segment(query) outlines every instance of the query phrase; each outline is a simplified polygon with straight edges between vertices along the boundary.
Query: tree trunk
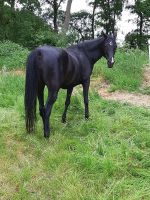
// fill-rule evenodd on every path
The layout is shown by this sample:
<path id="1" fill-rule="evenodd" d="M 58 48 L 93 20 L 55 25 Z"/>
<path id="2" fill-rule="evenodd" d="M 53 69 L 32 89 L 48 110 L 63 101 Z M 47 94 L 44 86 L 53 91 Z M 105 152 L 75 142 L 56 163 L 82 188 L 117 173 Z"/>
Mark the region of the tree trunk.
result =
<path id="1" fill-rule="evenodd" d="M 15 8 L 15 0 L 12 0 L 11 3 L 11 8 Z"/>
<path id="2" fill-rule="evenodd" d="M 13 10 L 15 7 L 15 0 L 10 0 L 10 5 Z"/>
<path id="3" fill-rule="evenodd" d="M 63 31 L 66 32 L 67 32 L 67 31 L 69 27 L 70 18 L 70 14 L 72 2 L 72 0 L 68 0 L 66 8 L 66 11 L 64 24 Z"/>
<path id="4" fill-rule="evenodd" d="M 0 23 L 0 29 L 1 33 L 5 32 L 2 30 L 1 31 L 1 27 L 4 27 L 2 26 L 4 22 L 3 21 L 3 15 L 4 5 L 4 1 L 2 0 L 0 0 L 0 20 L 1 18 Z"/>
<path id="5" fill-rule="evenodd" d="M 57 34 L 58 32 L 57 20 L 58 14 L 58 9 L 57 0 L 54 0 L 53 8 L 54 12 L 53 25 L 54 23 L 54 30 Z"/>
<path id="6" fill-rule="evenodd" d="M 94 2 L 92 16 L 92 23 L 91 27 L 92 33 L 92 37 L 94 40 L 95 32 L 94 28 L 95 20 L 95 16 L 96 4 L 96 0 Z"/>
<path id="7" fill-rule="evenodd" d="M 141 50 L 142 47 L 142 41 L 143 31 L 142 33 L 143 29 L 143 15 L 144 14 L 140 13 L 140 19 L 139 26 L 140 24 L 139 31 L 139 40 L 138 45 Z"/>
<path id="8" fill-rule="evenodd" d="M 106 19 L 105 26 L 104 25 L 106 33 L 107 34 L 108 34 L 111 28 L 111 19 L 110 6 L 110 1 L 108 0 L 106 2 L 107 6 L 107 10 L 105 16 L 106 14 L 105 21 Z"/>

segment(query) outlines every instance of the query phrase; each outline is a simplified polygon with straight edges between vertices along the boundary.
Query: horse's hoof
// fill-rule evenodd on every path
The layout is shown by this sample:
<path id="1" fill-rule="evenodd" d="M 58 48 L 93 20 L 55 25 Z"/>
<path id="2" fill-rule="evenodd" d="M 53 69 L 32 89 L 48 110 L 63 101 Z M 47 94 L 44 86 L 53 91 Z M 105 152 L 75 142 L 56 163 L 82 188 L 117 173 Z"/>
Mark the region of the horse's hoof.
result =
<path id="1" fill-rule="evenodd" d="M 89 116 L 85 116 L 85 120 L 88 120 L 89 118 Z"/>
<path id="2" fill-rule="evenodd" d="M 66 123 L 66 118 L 62 118 L 62 123 Z"/>
<path id="3" fill-rule="evenodd" d="M 49 138 L 49 136 L 45 135 L 44 134 L 44 138 L 48 140 Z"/>
<path id="4" fill-rule="evenodd" d="M 49 139 L 50 135 L 50 133 L 44 133 L 44 138 Z"/>

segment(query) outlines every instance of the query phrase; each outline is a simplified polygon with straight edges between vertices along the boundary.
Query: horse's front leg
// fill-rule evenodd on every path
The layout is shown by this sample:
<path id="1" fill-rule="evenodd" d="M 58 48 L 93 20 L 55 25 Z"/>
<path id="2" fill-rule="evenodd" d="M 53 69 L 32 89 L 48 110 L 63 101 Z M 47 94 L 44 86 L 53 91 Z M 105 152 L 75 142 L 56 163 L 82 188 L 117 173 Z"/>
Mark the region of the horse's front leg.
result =
<path id="1" fill-rule="evenodd" d="M 70 104 L 70 100 L 73 89 L 74 88 L 70 88 L 68 89 L 67 90 L 67 94 L 65 103 L 65 107 L 62 117 L 62 122 L 65 123 L 66 121 L 66 116 L 68 107 Z"/>
<path id="2" fill-rule="evenodd" d="M 88 95 L 89 87 L 90 83 L 90 79 L 86 80 L 82 85 L 83 85 L 83 94 L 84 98 L 85 110 L 85 119 L 88 119 L 89 117 L 89 108 L 88 104 L 89 106 Z"/>
<path id="3" fill-rule="evenodd" d="M 53 105 L 57 98 L 58 91 L 53 91 L 49 90 L 48 93 L 48 97 L 47 102 L 45 106 L 45 113 L 44 128 L 44 136 L 45 138 L 49 138 L 50 134 L 50 129 L 49 120 L 51 112 Z"/>

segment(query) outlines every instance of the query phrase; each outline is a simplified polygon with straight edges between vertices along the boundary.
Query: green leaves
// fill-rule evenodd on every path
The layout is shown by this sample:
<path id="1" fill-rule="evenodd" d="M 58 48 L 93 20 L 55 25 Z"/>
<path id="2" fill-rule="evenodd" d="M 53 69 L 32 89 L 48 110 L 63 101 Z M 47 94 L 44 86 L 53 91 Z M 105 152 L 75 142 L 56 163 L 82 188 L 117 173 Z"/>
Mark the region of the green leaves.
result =
<path id="1" fill-rule="evenodd" d="M 136 0 L 134 5 L 127 6 L 127 9 L 130 9 L 132 13 L 136 14 L 138 19 L 137 21 L 136 19 L 137 29 L 133 31 L 126 36 L 126 41 L 133 47 L 138 46 L 138 48 L 143 49 L 146 47 L 147 40 L 149 37 L 148 30 L 149 32 L 150 20 L 150 2 L 149 0 L 145 0 L 141 1 L 142 0 Z"/>
<path id="2" fill-rule="evenodd" d="M 0 42 L 0 69 L 4 67 L 9 68 L 7 69 L 20 68 L 25 66 L 26 59 L 28 54 L 29 53 L 27 49 L 22 47 L 22 46 L 19 45 L 10 41 L 3 41 L 5 42 Z"/>

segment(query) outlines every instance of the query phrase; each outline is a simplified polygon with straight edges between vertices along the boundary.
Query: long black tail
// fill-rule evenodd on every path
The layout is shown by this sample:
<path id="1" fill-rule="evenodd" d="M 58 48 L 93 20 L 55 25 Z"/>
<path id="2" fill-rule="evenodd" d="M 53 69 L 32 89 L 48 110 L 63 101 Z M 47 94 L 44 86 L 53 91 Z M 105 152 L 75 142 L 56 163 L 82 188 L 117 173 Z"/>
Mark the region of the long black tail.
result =
<path id="1" fill-rule="evenodd" d="M 28 132 L 30 132 L 34 131 L 35 126 L 36 112 L 36 101 L 37 97 L 38 81 L 37 71 L 36 60 L 36 51 L 33 51 L 29 56 L 27 61 L 26 70 L 25 90 L 25 96 L 24 100 L 25 104 L 25 114 L 26 128 Z"/>

